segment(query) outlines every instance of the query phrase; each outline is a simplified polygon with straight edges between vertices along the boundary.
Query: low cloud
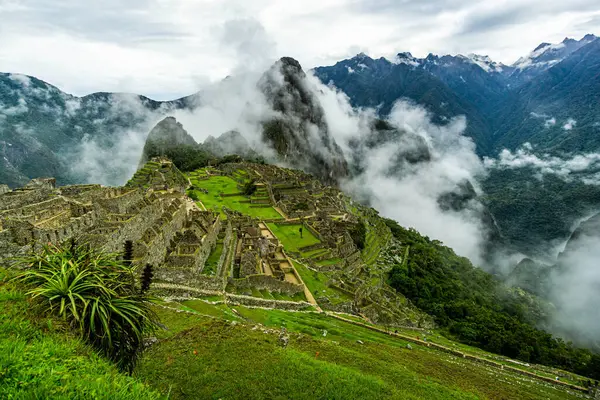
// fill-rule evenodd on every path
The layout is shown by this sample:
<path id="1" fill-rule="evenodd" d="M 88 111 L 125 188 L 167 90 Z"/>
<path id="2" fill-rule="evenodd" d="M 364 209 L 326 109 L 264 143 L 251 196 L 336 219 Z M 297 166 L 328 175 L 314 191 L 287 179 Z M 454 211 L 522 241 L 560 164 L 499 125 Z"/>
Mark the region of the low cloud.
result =
<path id="1" fill-rule="evenodd" d="M 548 297 L 555 305 L 557 310 L 554 316 L 553 323 L 557 332 L 584 345 L 593 347 L 600 348 L 600 320 L 597 308 L 600 303 L 600 269 L 597 268 L 600 255 L 599 236 L 582 235 L 569 245 L 574 250 L 567 252 L 566 256 L 559 261 L 560 268 L 553 271 L 551 275 L 551 292 Z"/>
<path id="2" fill-rule="evenodd" d="M 478 201 L 472 200 L 460 211 L 442 209 L 438 201 L 442 195 L 456 191 L 459 186 L 470 181 L 478 191 L 476 178 L 486 174 L 483 165 L 475 153 L 475 146 L 471 139 L 462 135 L 466 126 L 466 118 L 458 117 L 443 126 L 433 124 L 431 115 L 423 108 L 405 101 L 398 101 L 394 106 L 387 122 L 404 134 L 390 142 L 363 149 L 360 155 L 362 172 L 343 183 L 343 189 L 355 197 L 366 200 L 385 217 L 392 218 L 404 226 L 413 227 L 422 233 L 451 247 L 460 255 L 468 257 L 477 265 L 483 261 L 482 246 L 487 237 L 487 231 L 482 221 L 483 207 Z M 315 83 L 329 126 L 329 130 L 348 157 L 353 152 L 352 143 L 368 140 L 373 133 L 370 127 L 377 113 L 371 109 L 353 109 L 350 105 L 347 96 L 331 87 Z M 399 154 L 408 154 L 422 148 L 424 142 L 431 156 L 430 161 L 402 164 L 401 170 L 397 171 Z"/>
<path id="3" fill-rule="evenodd" d="M 103 115 L 93 120 L 95 127 L 94 135 L 86 134 L 74 150 L 65 156 L 65 160 L 71 167 L 71 174 L 76 180 L 91 183 L 98 183 L 109 186 L 116 186 L 123 185 L 136 171 L 148 133 L 152 128 L 169 111 L 164 108 L 152 111 L 145 107 L 137 96 L 125 94 L 113 94 L 108 98 L 108 102 L 98 100 L 92 104 L 88 104 L 84 118 L 94 115 Z M 66 113 L 76 113 L 82 105 L 77 100 L 67 104 Z M 124 127 L 121 119 L 126 119 L 132 124 L 128 127 Z"/>
<path id="4" fill-rule="evenodd" d="M 9 79 L 19 83 L 25 87 L 29 87 L 30 83 L 31 85 L 31 80 L 28 76 L 20 74 L 16 74 L 12 73 L 14 74 L 9 74 Z"/>
<path id="5" fill-rule="evenodd" d="M 16 105 L 10 106 L 5 105 L 0 102 L 0 116 L 6 118 L 26 113 L 30 110 L 27 106 L 27 102 L 23 98 L 19 98 Z"/>
<path id="6" fill-rule="evenodd" d="M 549 128 L 555 126 L 557 122 L 556 118 L 546 114 L 541 114 L 534 112 L 530 112 L 530 116 L 537 119 L 543 119 L 544 121 L 544 126 L 545 128 Z"/>
<path id="7" fill-rule="evenodd" d="M 577 121 L 571 118 L 570 117 L 564 125 L 563 124 L 563 129 L 567 131 L 569 131 L 573 129 L 577 124 Z"/>
<path id="8" fill-rule="evenodd" d="M 534 153 L 534 150 L 530 143 L 525 143 L 522 147 L 514 152 L 507 149 L 502 150 L 497 159 L 489 158 L 484 158 L 484 164 L 486 168 L 512 169 L 527 168 L 534 168 L 538 173 L 538 178 L 542 179 L 544 174 L 550 174 L 555 175 L 567 181 L 575 179 L 581 179 L 584 183 L 591 184 L 598 184 L 600 181 L 592 178 L 598 174 L 588 174 L 600 170 L 600 153 L 590 153 L 580 154 L 566 158 L 545 154 L 538 155 Z"/>

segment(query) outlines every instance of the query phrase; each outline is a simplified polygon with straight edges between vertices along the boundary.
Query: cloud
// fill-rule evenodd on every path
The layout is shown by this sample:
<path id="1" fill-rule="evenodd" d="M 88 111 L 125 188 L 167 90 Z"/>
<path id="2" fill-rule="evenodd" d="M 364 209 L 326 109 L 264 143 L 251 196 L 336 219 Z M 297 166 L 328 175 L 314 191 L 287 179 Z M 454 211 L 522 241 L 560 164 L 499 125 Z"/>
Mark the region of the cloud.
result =
<path id="1" fill-rule="evenodd" d="M 114 94 L 107 97 L 107 102 L 99 100 L 92 104 L 88 104 L 85 111 L 92 115 L 103 116 L 92 121 L 95 126 L 94 135 L 85 135 L 77 146 L 70 152 L 63 155 L 67 165 L 71 165 L 71 174 L 79 181 L 90 183 L 97 183 L 109 186 L 123 186 L 136 171 L 148 133 L 169 110 L 163 109 L 151 111 L 142 104 L 137 96 L 125 94 Z M 74 102 L 67 106 L 66 113 L 75 112 L 79 109 L 80 103 Z M 125 127 L 119 121 L 124 118 L 133 123 L 129 127 Z"/>
<path id="2" fill-rule="evenodd" d="M 224 48 L 232 48 L 234 57 L 237 61 L 237 65 L 236 69 L 239 71 L 263 71 L 274 62 L 276 55 L 276 44 L 270 37 L 261 23 L 255 19 L 251 18 L 227 20 L 221 27 L 215 28 L 215 33 Z"/>
<path id="3" fill-rule="evenodd" d="M 549 128 L 555 125 L 556 125 L 556 118 L 552 117 L 544 121 L 544 126 L 547 128 Z"/>
<path id="4" fill-rule="evenodd" d="M 30 78 L 24 75 L 20 74 L 14 74 L 14 73 L 8 75 L 9 79 L 14 80 L 12 81 L 18 82 L 25 87 L 29 87 L 29 86 L 31 82 Z"/>
<path id="5" fill-rule="evenodd" d="M 459 254 L 468 257 L 475 263 L 479 264 L 483 261 L 482 246 L 488 234 L 483 222 L 483 207 L 475 199 L 460 211 L 442 209 L 439 201 L 440 197 L 455 190 L 469 181 L 477 186 L 476 179 L 486 173 L 476 153 L 474 143 L 462 134 L 466 126 L 465 118 L 457 118 L 442 127 L 431 122 L 432 116 L 423 108 L 404 101 L 399 101 L 393 107 L 388 122 L 406 135 L 373 147 L 365 147 L 359 155 L 362 173 L 342 183 L 342 188 L 356 198 L 366 200 L 384 216 L 394 219 L 404 226 L 413 227 L 421 232 L 450 246 Z M 375 109 L 352 109 L 346 96 L 330 87 L 315 83 L 329 126 L 329 130 L 348 157 L 353 153 L 352 143 L 368 140 L 373 134 L 371 124 L 375 116 Z M 427 162 L 403 163 L 400 172 L 398 168 L 399 155 L 405 155 L 422 148 L 424 142 L 428 148 L 432 158 Z"/>
<path id="6" fill-rule="evenodd" d="M 573 129 L 576 126 L 577 122 L 577 121 L 571 118 L 570 117 L 564 125 L 563 124 L 563 129 L 567 131 L 569 131 Z"/>
<path id="7" fill-rule="evenodd" d="M 329 64 L 363 50 L 375 57 L 394 55 L 402 51 L 410 51 L 418 57 L 430 53 L 482 53 L 509 64 L 544 41 L 560 41 L 565 36 L 580 37 L 598 25 L 593 23 L 600 15 L 600 4 L 592 0 L 577 0 L 570 2 L 531 0 L 498 3 L 482 1 L 434 0 L 425 2 L 380 0 L 307 0 L 298 4 L 277 0 L 246 1 L 238 0 L 208 1 L 181 0 L 173 3 L 162 0 L 103 1 L 51 0 L 0 1 L 1 24 L 0 61 L 5 70 L 33 75 L 58 85 L 70 93 L 83 95 L 98 91 L 135 92 L 159 99 L 169 99 L 195 92 L 205 85 L 232 74 L 241 63 L 254 63 L 261 47 L 271 49 L 263 54 L 275 59 L 285 55 L 299 59 L 306 68 Z M 241 52 L 232 50 L 232 45 L 222 46 L 223 40 L 248 51 L 246 58 L 239 59 Z"/>
<path id="8" fill-rule="evenodd" d="M 563 158 L 547 154 L 538 155 L 533 152 L 533 148 L 530 143 L 526 143 L 514 153 L 507 149 L 502 150 L 497 159 L 485 157 L 484 164 L 486 168 L 512 169 L 527 168 L 532 168 L 539 172 L 538 178 L 542 178 L 544 174 L 551 174 L 559 177 L 566 181 L 570 181 L 574 179 L 578 179 L 587 184 L 599 184 L 600 180 L 595 179 L 599 174 L 589 175 L 589 173 L 593 173 L 600 170 L 600 153 L 587 153 L 570 156 L 570 158 Z"/>
<path id="9" fill-rule="evenodd" d="M 548 297 L 555 305 L 557 310 L 553 317 L 554 328 L 558 334 L 565 335 L 568 339 L 576 340 L 581 344 L 589 346 L 600 347 L 598 340 L 600 336 L 600 320 L 597 308 L 600 303 L 600 269 L 597 268 L 600 255 L 599 237 L 585 234 L 568 244 L 573 250 L 567 252 L 565 256 L 559 262 L 560 268 L 554 270 L 550 277 L 552 291 Z"/>
<path id="10" fill-rule="evenodd" d="M 530 115 L 531 117 L 540 119 L 544 119 L 544 127 L 547 128 L 553 127 L 557 123 L 556 118 L 553 117 L 549 115 L 536 113 L 537 112 L 531 112 Z"/>
<path id="11" fill-rule="evenodd" d="M 21 114 L 27 113 L 29 109 L 28 109 L 26 101 L 22 98 L 19 98 L 16 105 L 12 106 L 3 105 L 0 101 L 0 115 L 6 117 L 10 117 L 15 116 Z"/>

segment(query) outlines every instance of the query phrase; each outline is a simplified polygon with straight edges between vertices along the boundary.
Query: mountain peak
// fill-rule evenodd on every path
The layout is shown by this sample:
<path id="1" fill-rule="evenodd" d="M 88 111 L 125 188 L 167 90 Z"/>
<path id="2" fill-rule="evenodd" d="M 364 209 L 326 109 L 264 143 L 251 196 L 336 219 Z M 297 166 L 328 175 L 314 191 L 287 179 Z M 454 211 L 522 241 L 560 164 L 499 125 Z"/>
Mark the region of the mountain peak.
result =
<path id="1" fill-rule="evenodd" d="M 562 61 L 573 53 L 596 39 L 593 34 L 588 34 L 578 41 L 574 39 L 566 37 L 562 42 L 554 44 L 545 42 L 536 47 L 530 54 L 517 60 L 513 65 L 516 69 L 514 74 L 522 83 L 531 79 L 539 72 L 547 70 Z"/>
<path id="2" fill-rule="evenodd" d="M 393 63 L 398 64 L 404 64 L 416 67 L 420 65 L 419 59 L 415 58 L 410 52 L 402 52 L 397 54 L 397 55 L 393 61 Z"/>
<path id="3" fill-rule="evenodd" d="M 145 144 L 141 160 L 139 166 L 142 167 L 155 153 L 164 154 L 168 149 L 182 145 L 187 146 L 197 146 L 196 142 L 176 119 L 176 118 L 169 116 L 162 120 L 153 128 L 149 134 Z"/>
<path id="4" fill-rule="evenodd" d="M 590 42 L 596 40 L 597 38 L 598 37 L 593 34 L 586 34 L 581 40 L 581 41 Z"/>
<path id="5" fill-rule="evenodd" d="M 551 44 L 547 42 L 542 42 L 541 44 L 536 47 L 533 51 L 536 52 L 540 50 L 549 46 L 551 46 Z"/>

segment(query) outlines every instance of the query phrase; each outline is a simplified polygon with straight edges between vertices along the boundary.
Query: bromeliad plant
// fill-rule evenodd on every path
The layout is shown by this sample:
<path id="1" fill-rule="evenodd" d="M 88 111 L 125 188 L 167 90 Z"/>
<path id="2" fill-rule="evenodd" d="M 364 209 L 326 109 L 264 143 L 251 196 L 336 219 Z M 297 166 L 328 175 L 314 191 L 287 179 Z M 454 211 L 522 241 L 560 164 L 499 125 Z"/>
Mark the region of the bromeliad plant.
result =
<path id="1" fill-rule="evenodd" d="M 57 315 L 79 331 L 82 337 L 124 370 L 131 372 L 142 349 L 145 335 L 156 327 L 156 318 L 150 307 L 152 299 L 145 293 L 136 288 L 133 269 L 128 262 L 119 260 L 116 255 L 103 253 L 72 244 L 64 247 L 50 245 L 43 247 L 41 252 L 31 254 L 17 260 L 16 266 L 23 270 L 16 278 L 29 289 L 28 293 L 45 311 Z"/>

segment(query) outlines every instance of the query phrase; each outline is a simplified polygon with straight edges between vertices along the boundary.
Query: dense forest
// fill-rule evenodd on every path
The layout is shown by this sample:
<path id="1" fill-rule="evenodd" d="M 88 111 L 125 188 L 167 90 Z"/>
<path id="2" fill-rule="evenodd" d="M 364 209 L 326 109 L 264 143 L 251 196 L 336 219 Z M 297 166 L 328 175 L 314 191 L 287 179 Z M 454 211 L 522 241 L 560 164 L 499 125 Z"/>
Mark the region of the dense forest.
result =
<path id="1" fill-rule="evenodd" d="M 392 220 L 385 220 L 395 237 L 410 248 L 408 263 L 395 264 L 390 274 L 390 285 L 409 298 L 417 306 L 434 317 L 438 325 L 463 343 L 479 347 L 485 350 L 527 362 L 543 364 L 565 369 L 595 379 L 600 379 L 600 356 L 588 350 L 579 348 L 534 327 L 527 309 L 527 305 L 491 275 L 473 266 L 468 259 L 456 255 L 452 249 L 421 235 L 413 229 L 405 229 Z"/>

